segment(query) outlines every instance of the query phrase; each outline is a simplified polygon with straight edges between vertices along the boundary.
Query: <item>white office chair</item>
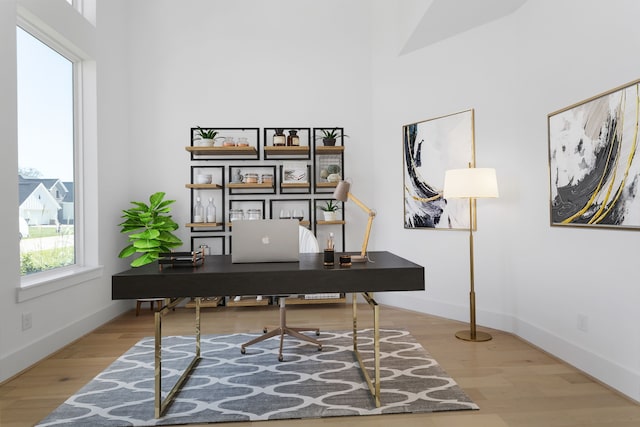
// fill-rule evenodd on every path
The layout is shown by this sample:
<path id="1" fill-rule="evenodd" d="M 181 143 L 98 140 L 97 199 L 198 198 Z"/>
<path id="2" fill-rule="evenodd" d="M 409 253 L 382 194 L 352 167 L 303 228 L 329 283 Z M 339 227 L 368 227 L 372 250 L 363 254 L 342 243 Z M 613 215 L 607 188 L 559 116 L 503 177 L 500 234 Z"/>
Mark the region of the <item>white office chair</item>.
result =
<path id="1" fill-rule="evenodd" d="M 290 335 L 318 346 L 318 351 L 322 351 L 322 345 L 316 340 L 299 332 L 306 331 L 314 331 L 317 337 L 320 335 L 319 328 L 303 327 L 291 327 L 286 325 L 286 300 L 287 296 L 278 296 L 280 320 L 279 327 L 274 329 L 269 332 L 267 326 L 263 330 L 264 335 L 258 337 L 241 345 L 241 353 L 246 354 L 246 347 L 265 340 L 275 336 L 280 336 L 279 354 L 278 359 L 281 363 L 284 360 L 282 351 L 283 347 L 284 335 Z M 319 252 L 319 248 L 317 240 L 313 234 L 306 227 L 299 226 L 299 252 L 306 253 Z"/>

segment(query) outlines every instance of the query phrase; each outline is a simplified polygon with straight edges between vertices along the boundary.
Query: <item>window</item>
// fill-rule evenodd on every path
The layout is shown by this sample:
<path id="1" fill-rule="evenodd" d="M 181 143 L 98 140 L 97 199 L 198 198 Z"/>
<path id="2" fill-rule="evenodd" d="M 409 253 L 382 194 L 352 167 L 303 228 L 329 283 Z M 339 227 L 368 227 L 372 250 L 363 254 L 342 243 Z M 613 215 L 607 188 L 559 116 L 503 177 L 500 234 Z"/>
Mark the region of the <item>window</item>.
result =
<path id="1" fill-rule="evenodd" d="M 20 27 L 17 27 L 17 64 L 19 203 L 21 275 L 25 276 L 75 265 L 77 258 L 76 250 L 75 201 L 75 153 L 74 62 Z"/>

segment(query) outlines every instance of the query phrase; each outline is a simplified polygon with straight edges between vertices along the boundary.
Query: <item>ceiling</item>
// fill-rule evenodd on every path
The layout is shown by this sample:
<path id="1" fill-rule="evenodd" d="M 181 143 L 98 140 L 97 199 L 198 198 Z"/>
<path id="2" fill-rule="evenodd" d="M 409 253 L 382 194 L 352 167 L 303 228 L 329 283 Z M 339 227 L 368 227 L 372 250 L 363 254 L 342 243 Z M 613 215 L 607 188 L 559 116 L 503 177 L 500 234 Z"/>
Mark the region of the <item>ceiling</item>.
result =
<path id="1" fill-rule="evenodd" d="M 508 15 L 520 8 L 528 0 L 433 0 L 414 30 L 403 47 L 400 54 L 405 54 L 419 49 Z"/>

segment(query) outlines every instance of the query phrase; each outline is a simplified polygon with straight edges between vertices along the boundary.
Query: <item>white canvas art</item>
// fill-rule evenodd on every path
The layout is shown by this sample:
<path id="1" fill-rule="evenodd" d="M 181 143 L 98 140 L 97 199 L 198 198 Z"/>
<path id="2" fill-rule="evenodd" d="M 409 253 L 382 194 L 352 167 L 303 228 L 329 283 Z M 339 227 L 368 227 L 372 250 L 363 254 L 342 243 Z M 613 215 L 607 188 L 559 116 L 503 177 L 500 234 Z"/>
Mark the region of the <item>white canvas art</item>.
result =
<path id="1" fill-rule="evenodd" d="M 474 110 L 469 110 L 403 126 L 404 182 L 404 228 L 463 229 L 469 229 L 469 201 L 462 199 L 445 200 L 442 196 L 445 170 L 464 168 L 475 165 L 474 156 Z"/>
<path id="2" fill-rule="evenodd" d="M 640 183 L 640 160 L 637 156 L 640 80 L 548 115 L 549 144 L 551 225 L 591 226 L 635 228 L 640 227 L 640 201 L 638 197 L 638 187 Z"/>

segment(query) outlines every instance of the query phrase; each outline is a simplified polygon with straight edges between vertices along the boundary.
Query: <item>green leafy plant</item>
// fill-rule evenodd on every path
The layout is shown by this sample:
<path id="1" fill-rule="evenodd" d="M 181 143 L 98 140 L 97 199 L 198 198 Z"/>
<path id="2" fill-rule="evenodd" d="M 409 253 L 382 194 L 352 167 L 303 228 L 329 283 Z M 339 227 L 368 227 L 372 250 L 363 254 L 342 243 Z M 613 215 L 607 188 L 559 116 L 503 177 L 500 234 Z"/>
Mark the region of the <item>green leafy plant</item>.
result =
<path id="1" fill-rule="evenodd" d="M 327 212 L 334 212 L 340 209 L 339 205 L 332 200 L 328 200 L 324 205 L 320 206 L 320 210 Z"/>
<path id="2" fill-rule="evenodd" d="M 218 134 L 217 130 L 211 129 L 202 129 L 201 127 L 197 126 L 198 130 L 199 131 L 197 131 L 201 138 L 206 139 L 215 139 Z"/>
<path id="3" fill-rule="evenodd" d="M 141 254 L 130 263 L 133 268 L 148 264 L 158 259 L 161 252 L 170 252 L 174 248 L 182 245 L 182 241 L 171 232 L 178 229 L 178 224 L 172 220 L 169 206 L 176 200 L 164 200 L 165 192 L 157 192 L 150 196 L 148 205 L 142 202 L 132 201 L 131 203 L 136 206 L 123 212 L 122 218 L 126 220 L 118 225 L 122 227 L 121 232 L 129 235 L 127 240 L 131 243 L 118 254 L 119 258 L 126 258 L 137 253 Z"/>
<path id="4" fill-rule="evenodd" d="M 321 135 L 315 138 L 318 139 L 336 139 L 340 137 L 340 131 L 336 128 L 332 129 L 322 129 L 321 131 Z M 349 136 L 345 134 L 341 134 L 345 137 Z"/>

